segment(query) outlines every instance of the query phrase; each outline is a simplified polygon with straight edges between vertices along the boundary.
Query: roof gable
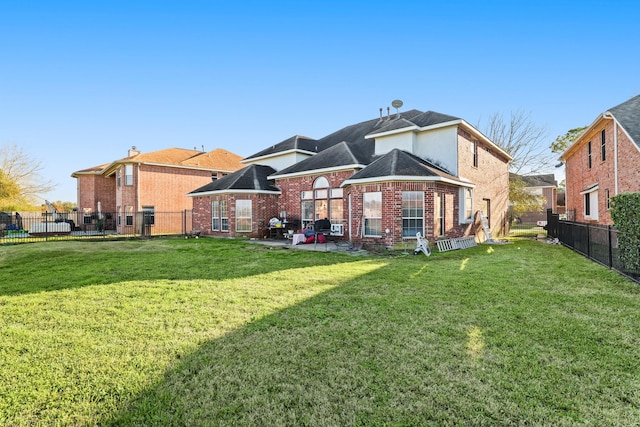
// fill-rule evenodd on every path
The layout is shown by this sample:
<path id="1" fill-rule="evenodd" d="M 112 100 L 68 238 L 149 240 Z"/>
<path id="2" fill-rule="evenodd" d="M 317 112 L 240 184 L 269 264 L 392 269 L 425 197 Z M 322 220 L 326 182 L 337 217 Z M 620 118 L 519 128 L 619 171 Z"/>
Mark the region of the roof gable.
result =
<path id="1" fill-rule="evenodd" d="M 557 187 L 557 182 L 555 178 L 554 174 L 530 175 L 523 175 L 509 174 L 521 179 L 524 183 L 526 187 Z"/>
<path id="2" fill-rule="evenodd" d="M 417 177 L 435 177 L 437 176 L 454 180 L 458 180 L 458 178 L 447 172 L 447 171 L 432 163 L 400 149 L 394 149 L 373 162 L 369 165 L 352 176 L 350 180 L 392 177 L 396 176 Z"/>
<path id="3" fill-rule="evenodd" d="M 615 118 L 625 130 L 632 139 L 636 146 L 640 149 L 640 95 L 638 95 L 608 110 Z"/>
<path id="4" fill-rule="evenodd" d="M 316 140 L 306 137 L 298 135 L 295 135 L 257 153 L 245 158 L 244 160 L 248 160 L 273 155 L 284 152 L 293 150 L 298 151 L 313 152 L 317 152 L 317 145 Z"/>
<path id="5" fill-rule="evenodd" d="M 269 166 L 252 164 L 208 184 L 190 192 L 189 195 L 199 195 L 203 193 L 233 191 L 256 192 L 280 192 L 279 188 L 275 186 L 273 180 L 268 179 L 269 175 L 273 174 L 276 170 Z"/>
<path id="6" fill-rule="evenodd" d="M 305 159 L 278 172 L 278 176 L 283 175 L 300 173 L 332 168 L 334 169 L 344 166 L 362 165 L 368 163 L 365 155 L 357 150 L 358 149 L 343 141 L 309 158 Z"/>

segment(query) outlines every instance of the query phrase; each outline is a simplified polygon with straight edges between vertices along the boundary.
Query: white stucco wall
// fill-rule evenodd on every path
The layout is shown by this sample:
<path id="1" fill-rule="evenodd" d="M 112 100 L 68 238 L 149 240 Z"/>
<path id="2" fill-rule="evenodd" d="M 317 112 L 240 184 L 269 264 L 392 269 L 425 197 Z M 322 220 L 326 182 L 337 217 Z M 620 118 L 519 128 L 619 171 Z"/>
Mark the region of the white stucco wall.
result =
<path id="1" fill-rule="evenodd" d="M 413 153 L 421 158 L 430 160 L 435 162 L 449 171 L 454 175 L 458 175 L 457 126 L 451 126 L 449 127 L 436 129 L 422 132 L 416 135 L 413 149 Z"/>
<path id="2" fill-rule="evenodd" d="M 408 152 L 412 152 L 414 143 L 415 135 L 413 132 L 403 132 L 405 133 L 396 134 L 375 138 L 375 155 L 383 155 L 396 148 Z"/>

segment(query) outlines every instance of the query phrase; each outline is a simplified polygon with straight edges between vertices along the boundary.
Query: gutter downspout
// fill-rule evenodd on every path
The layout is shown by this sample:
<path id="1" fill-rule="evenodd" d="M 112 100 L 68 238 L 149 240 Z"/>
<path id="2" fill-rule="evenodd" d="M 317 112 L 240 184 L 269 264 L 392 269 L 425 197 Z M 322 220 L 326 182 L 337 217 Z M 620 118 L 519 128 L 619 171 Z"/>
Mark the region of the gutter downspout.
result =
<path id="1" fill-rule="evenodd" d="M 617 122 L 613 116 L 610 112 L 603 113 L 603 118 L 607 119 L 611 119 L 613 122 L 613 129 L 614 151 L 614 195 L 618 195 L 619 190 L 618 181 L 618 131 Z"/>

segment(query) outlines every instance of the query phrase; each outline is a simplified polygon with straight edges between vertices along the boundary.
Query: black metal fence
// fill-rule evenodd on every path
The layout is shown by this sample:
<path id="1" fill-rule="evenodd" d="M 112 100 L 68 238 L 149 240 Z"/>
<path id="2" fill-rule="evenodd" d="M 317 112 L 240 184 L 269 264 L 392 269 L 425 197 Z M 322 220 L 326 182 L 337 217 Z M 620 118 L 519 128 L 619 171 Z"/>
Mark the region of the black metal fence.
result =
<path id="1" fill-rule="evenodd" d="M 621 259 L 618 238 L 623 233 L 610 226 L 577 222 L 571 221 L 559 220 L 559 216 L 549 211 L 548 214 L 547 226 L 548 236 L 552 238 L 556 238 L 564 245 L 571 248 L 592 260 L 619 272 L 629 277 L 635 281 L 640 282 L 640 270 L 632 269 L 625 265 Z"/>
<path id="2" fill-rule="evenodd" d="M 116 213 L 108 212 L 97 214 L 85 215 L 81 212 L 51 213 L 0 213 L 0 244 L 47 240 L 64 240 L 90 238 L 115 238 L 146 237 L 162 235 L 185 235 L 193 229 L 192 214 L 191 209 L 177 212 L 148 212 Z"/>

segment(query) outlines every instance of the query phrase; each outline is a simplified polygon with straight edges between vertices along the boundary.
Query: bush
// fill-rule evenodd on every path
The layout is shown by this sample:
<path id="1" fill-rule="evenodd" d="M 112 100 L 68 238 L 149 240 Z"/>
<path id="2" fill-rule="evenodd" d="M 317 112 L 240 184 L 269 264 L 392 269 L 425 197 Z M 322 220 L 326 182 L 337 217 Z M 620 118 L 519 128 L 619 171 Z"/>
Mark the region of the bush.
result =
<path id="1" fill-rule="evenodd" d="M 640 193 L 625 193 L 614 196 L 611 200 L 611 215 L 615 228 L 619 231 L 618 240 L 621 260 L 625 270 L 636 273 L 640 271 Z"/>

